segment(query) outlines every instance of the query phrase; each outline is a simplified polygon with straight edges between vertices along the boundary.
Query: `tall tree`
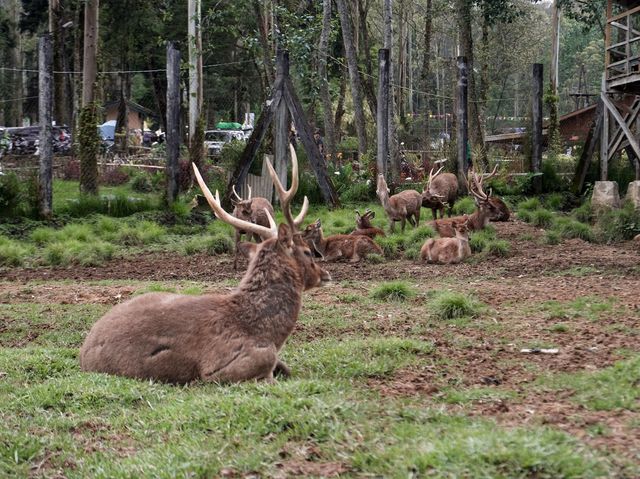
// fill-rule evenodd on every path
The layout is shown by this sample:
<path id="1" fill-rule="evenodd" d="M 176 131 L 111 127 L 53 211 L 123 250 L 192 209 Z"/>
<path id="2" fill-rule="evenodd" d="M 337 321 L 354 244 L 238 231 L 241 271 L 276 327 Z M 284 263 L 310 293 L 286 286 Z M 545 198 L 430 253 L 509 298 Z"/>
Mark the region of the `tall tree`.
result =
<path id="1" fill-rule="evenodd" d="M 328 44 L 331 27 L 331 0 L 323 0 L 323 23 L 318 50 L 318 73 L 320 84 L 320 93 L 322 104 L 325 135 L 325 140 L 327 148 L 327 152 L 332 161 L 336 161 L 336 139 L 332 103 L 329 88 L 329 81 L 327 75 L 327 66 Z"/>
<path id="2" fill-rule="evenodd" d="M 432 0 L 427 0 L 424 19 L 425 24 L 425 28 L 423 44 L 423 60 L 421 72 L 421 88 L 424 92 L 421 104 L 420 103 L 423 129 L 422 134 L 425 149 L 429 144 L 429 135 L 430 137 L 429 123 L 430 105 L 429 98 L 426 94 L 430 89 L 431 59 L 432 52 L 431 48 L 432 36 L 433 14 L 433 4 Z"/>
<path id="3" fill-rule="evenodd" d="M 357 55 L 354 41 L 351 17 L 346 0 L 336 0 L 337 9 L 339 14 L 345 51 L 349 73 L 349 77 L 354 110 L 356 132 L 358 137 L 359 153 L 362 155 L 367 152 L 367 138 L 364 112 L 362 98 L 362 85 L 358 68 Z"/>

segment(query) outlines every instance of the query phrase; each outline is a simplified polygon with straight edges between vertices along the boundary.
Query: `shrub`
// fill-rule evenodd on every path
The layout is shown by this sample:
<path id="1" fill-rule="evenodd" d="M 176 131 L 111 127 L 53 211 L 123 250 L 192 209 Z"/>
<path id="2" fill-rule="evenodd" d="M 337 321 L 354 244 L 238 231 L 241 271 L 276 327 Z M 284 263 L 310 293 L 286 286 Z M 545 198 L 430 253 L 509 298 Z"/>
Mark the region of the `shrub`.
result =
<path id="1" fill-rule="evenodd" d="M 70 240 L 66 241 L 59 241 L 51 244 L 46 247 L 43 253 L 43 257 L 45 264 L 54 266 L 58 265 L 67 266 L 75 264 L 85 266 L 96 266 L 101 264 L 105 261 L 111 259 L 115 251 L 115 247 L 108 243 L 101 241 L 94 241 L 90 243 L 85 243 L 75 240 Z"/>
<path id="2" fill-rule="evenodd" d="M 606 211 L 598 216 L 596 224 L 599 239 L 608 243 L 634 239 L 633 238 L 640 233 L 640 210 L 635 210 L 633 203 L 626 203 L 622 209 Z"/>
<path id="3" fill-rule="evenodd" d="M 553 210 L 561 210 L 565 204 L 566 200 L 565 196 L 560 193 L 554 193 L 547 196 L 545 200 L 545 205 L 549 208 Z"/>
<path id="4" fill-rule="evenodd" d="M 430 303 L 429 308 L 432 314 L 438 319 L 449 320 L 464 317 L 476 317 L 481 313 L 482 305 L 471 297 L 461 293 L 453 292 L 439 292 Z"/>
<path id="5" fill-rule="evenodd" d="M 92 229 L 89 225 L 85 224 L 79 224 L 70 224 L 58 231 L 56 235 L 59 240 L 65 241 L 70 239 L 75 240 L 82 242 L 87 242 L 93 240 L 95 235 Z"/>
<path id="6" fill-rule="evenodd" d="M 559 244 L 562 238 L 560 232 L 554 230 L 550 230 L 545 232 L 545 235 L 543 239 L 543 243 L 550 245 L 554 245 Z"/>
<path id="7" fill-rule="evenodd" d="M 95 225 L 95 230 L 98 236 L 104 238 L 111 235 L 119 230 L 121 226 L 119 222 L 115 220 L 110 217 L 104 216 L 100 216 Z"/>
<path id="8" fill-rule="evenodd" d="M 233 252 L 234 248 L 234 243 L 232 239 L 227 235 L 223 234 L 216 234 L 205 239 L 204 246 L 207 253 L 211 255 L 215 255 Z"/>
<path id="9" fill-rule="evenodd" d="M 489 244 L 495 240 L 495 230 L 487 228 L 471 233 L 469 240 L 469 244 L 472 252 L 477 253 L 485 251 L 488 247 Z"/>
<path id="10" fill-rule="evenodd" d="M 486 249 L 490 255 L 502 257 L 507 256 L 510 252 L 510 244 L 505 240 L 491 240 L 487 245 Z"/>
<path id="11" fill-rule="evenodd" d="M 545 192 L 553 192 L 562 191 L 565 187 L 565 183 L 557 173 L 558 167 L 555 159 L 549 159 L 542 162 L 542 166 L 541 170 L 542 174 L 542 190 Z"/>
<path id="12" fill-rule="evenodd" d="M 131 186 L 132 190 L 141 193 L 147 193 L 153 191 L 154 187 L 150 176 L 143 172 L 139 172 L 133 176 L 131 182 Z"/>
<path id="13" fill-rule="evenodd" d="M 573 210 L 572 214 L 575 219 L 583 223 L 591 223 L 593 216 L 593 214 L 590 202 L 585 202 L 579 207 Z"/>
<path id="14" fill-rule="evenodd" d="M 131 246 L 142 246 L 148 244 L 155 243 L 161 240 L 165 234 L 165 229 L 154 222 L 148 221 L 144 221 L 134 226 L 126 226 L 116 233 L 116 241 L 124 245 Z"/>
<path id="15" fill-rule="evenodd" d="M 112 186 L 117 186 L 125 184 L 129 181 L 129 175 L 127 171 L 120 167 L 111 167 L 104 172 L 100 179 L 100 182 L 105 185 Z"/>
<path id="16" fill-rule="evenodd" d="M 32 231 L 30 237 L 31 240 L 38 245 L 42 245 L 54 242 L 57 238 L 57 232 L 55 229 L 48 227 L 39 227 Z"/>
<path id="17" fill-rule="evenodd" d="M 21 245 L 19 242 L 11 240 L 3 236 L 0 236 L 0 266 L 20 266 L 23 264 L 26 257 L 29 253 L 28 249 Z"/>
<path id="18" fill-rule="evenodd" d="M 453 214 L 456 215 L 471 214 L 475 212 L 476 208 L 475 202 L 472 198 L 467 196 L 467 197 L 462 198 L 455 203 L 453 209 Z"/>
<path id="19" fill-rule="evenodd" d="M 344 189 L 340 196 L 341 201 L 345 203 L 368 202 L 371 198 L 371 189 L 369 185 L 365 182 L 360 181 L 351 184 L 351 185 Z"/>
<path id="20" fill-rule="evenodd" d="M 421 246 L 419 245 L 415 245 L 410 247 L 405 250 L 404 255 L 406 259 L 414 261 L 419 259 L 420 257 Z"/>
<path id="21" fill-rule="evenodd" d="M 0 216 L 11 216 L 17 213 L 17 210 L 22 200 L 22 190 L 20 185 L 20 181 L 15 173 L 10 173 L 5 175 L 0 176 Z"/>
<path id="22" fill-rule="evenodd" d="M 532 211 L 540 208 L 541 204 L 538 198 L 532 198 L 522 201 L 517 204 L 517 210 L 519 214 L 522 211 Z"/>
<path id="23" fill-rule="evenodd" d="M 389 302 L 394 301 L 399 301 L 401 302 L 415 296 L 415 290 L 405 282 L 401 281 L 394 281 L 381 284 L 371 292 L 370 296 L 375 299 Z"/>
<path id="24" fill-rule="evenodd" d="M 404 238 L 400 235 L 389 235 L 384 237 L 380 236 L 377 236 L 374 241 L 381 247 L 384 253 L 385 257 L 390 258 L 396 258 L 404 246 Z"/>
<path id="25" fill-rule="evenodd" d="M 543 228 L 547 228 L 553 224 L 554 218 L 554 214 L 548 210 L 542 208 L 538 208 L 530 213 L 528 219 L 531 224 L 537 227 Z"/>
<path id="26" fill-rule="evenodd" d="M 553 228 L 557 230 L 561 237 L 565 239 L 579 238 L 580 239 L 591 242 L 595 240 L 593 232 L 590 226 L 570 218 L 558 218 Z"/>

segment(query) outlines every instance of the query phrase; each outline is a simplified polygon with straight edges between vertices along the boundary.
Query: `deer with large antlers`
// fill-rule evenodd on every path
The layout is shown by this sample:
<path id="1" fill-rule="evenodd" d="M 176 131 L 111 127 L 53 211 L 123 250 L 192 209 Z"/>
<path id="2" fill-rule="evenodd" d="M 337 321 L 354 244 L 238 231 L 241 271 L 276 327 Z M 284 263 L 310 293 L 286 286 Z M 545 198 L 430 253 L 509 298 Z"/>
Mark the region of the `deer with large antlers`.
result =
<path id="1" fill-rule="evenodd" d="M 383 251 L 370 237 L 363 235 L 347 235 L 341 234 L 325 237 L 322 230 L 321 220 L 319 218 L 316 222 L 311 224 L 306 227 L 302 235 L 307 244 L 321 256 L 324 261 L 348 260 L 351 262 L 356 262 L 370 254 L 377 254 L 382 255 Z"/>
<path id="2" fill-rule="evenodd" d="M 274 210 L 269 200 L 262 197 L 258 197 L 252 198 L 252 192 L 251 188 L 248 184 L 248 196 L 245 200 L 237 193 L 234 185 L 232 189 L 235 198 L 231 198 L 234 206 L 233 216 L 246 221 L 266 227 L 269 227 L 268 214 L 274 217 Z M 250 241 L 251 237 L 257 242 L 261 242 L 264 238 L 255 233 L 249 233 L 248 231 L 237 228 L 235 230 L 235 248 L 234 269 L 237 269 L 238 253 L 242 251 L 239 247 L 242 235 L 246 235 Z"/>
<path id="3" fill-rule="evenodd" d="M 375 216 L 375 212 L 367 208 L 364 214 L 360 215 L 359 211 L 356 210 L 356 229 L 349 235 L 362 235 L 367 236 L 373 239 L 377 236 L 386 236 L 383 230 L 372 225 L 371 221 Z"/>
<path id="4" fill-rule="evenodd" d="M 476 205 L 476 211 L 472 214 L 468 216 L 468 229 L 471 231 L 477 231 L 485 228 L 489 223 L 492 218 L 502 215 L 503 211 L 498 203 L 492 200 L 491 193 L 488 194 L 483 191 L 483 183 L 485 179 L 490 178 L 496 174 L 497 166 L 490 175 L 485 177 L 471 169 L 466 179 L 468 190 L 474 198 Z M 459 216 L 454 218 L 436 220 L 432 224 L 441 237 L 455 237 L 455 232 L 452 222 L 461 220 L 464 218 Z"/>
<path id="5" fill-rule="evenodd" d="M 420 211 L 422 203 L 422 197 L 420 193 L 414 190 L 406 190 L 389 197 L 389 190 L 383 174 L 378 174 L 377 181 L 377 188 L 376 192 L 387 215 L 391 232 L 395 232 L 395 222 L 401 221 L 401 228 L 404 233 L 406 221 L 415 227 L 419 226 L 420 215 Z"/>
<path id="6" fill-rule="evenodd" d="M 456 236 L 452 238 L 447 237 L 435 239 L 431 238 L 426 241 L 422 247 L 420 254 L 422 260 L 434 263 L 447 264 L 459 263 L 471 255 L 471 250 L 469 245 L 468 228 L 469 221 L 466 215 L 461 219 L 455 219 L 450 223 Z"/>
<path id="7" fill-rule="evenodd" d="M 330 275 L 314 261 L 312 252 L 296 232 L 297 228 L 290 211 L 290 204 L 298 188 L 298 167 L 295 152 L 291 149 L 293 171 L 291 188 L 285 191 L 275 174 L 271 174 L 278 192 L 287 223 L 277 226 L 268 212 L 269 228 L 234 217 L 221 207 L 218 192 L 213 197 L 194 164 L 195 176 L 212 209 L 219 219 L 235 227 L 266 238 L 261 244 L 241 243 L 251 258 L 248 269 L 238 286 L 230 294 L 193 296 L 165 293 L 151 293 L 138 296 L 114 307 L 93 325 L 80 351 L 81 370 L 182 384 L 197 380 L 216 382 L 236 382 L 255 379 L 273 381 L 274 374 L 290 375 L 289 369 L 278 357 L 278 353 L 295 326 L 301 306 L 302 292 L 321 285 L 330 279 Z"/>
<path id="8" fill-rule="evenodd" d="M 458 197 L 458 181 L 456 175 L 449 173 L 441 173 L 444 167 L 441 167 L 434 175 L 431 169 L 428 180 L 424 187 L 422 194 L 422 206 L 431 209 L 434 221 L 438 219 L 437 214 L 439 210 L 440 218 L 444 218 L 444 211 L 446 206 L 448 209 L 448 216 L 451 217 L 452 209 L 454 204 Z"/>

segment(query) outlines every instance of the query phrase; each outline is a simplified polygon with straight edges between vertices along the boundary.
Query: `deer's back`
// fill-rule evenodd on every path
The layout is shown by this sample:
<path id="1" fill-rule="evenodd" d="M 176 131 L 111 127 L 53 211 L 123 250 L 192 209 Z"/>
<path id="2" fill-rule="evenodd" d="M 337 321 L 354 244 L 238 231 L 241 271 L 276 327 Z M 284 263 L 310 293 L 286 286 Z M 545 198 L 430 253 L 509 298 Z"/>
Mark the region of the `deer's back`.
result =
<path id="1" fill-rule="evenodd" d="M 252 202 L 252 217 L 251 219 L 253 222 L 262 226 L 269 227 L 269 222 L 264 210 L 268 211 L 271 216 L 274 217 L 274 211 L 273 207 L 270 202 L 266 199 L 261 197 L 255 197 Z"/>
<path id="2" fill-rule="evenodd" d="M 405 190 L 393 195 L 390 199 L 391 204 L 397 207 L 403 208 L 402 207 L 406 208 L 408 214 L 412 214 L 420 209 L 422 205 L 422 194 L 414 190 Z"/>
<path id="3" fill-rule="evenodd" d="M 428 190 L 433 194 L 439 195 L 443 197 L 442 201 L 452 203 L 457 199 L 458 193 L 458 181 L 456 176 L 451 173 L 443 173 L 435 178 L 431 183 Z"/>

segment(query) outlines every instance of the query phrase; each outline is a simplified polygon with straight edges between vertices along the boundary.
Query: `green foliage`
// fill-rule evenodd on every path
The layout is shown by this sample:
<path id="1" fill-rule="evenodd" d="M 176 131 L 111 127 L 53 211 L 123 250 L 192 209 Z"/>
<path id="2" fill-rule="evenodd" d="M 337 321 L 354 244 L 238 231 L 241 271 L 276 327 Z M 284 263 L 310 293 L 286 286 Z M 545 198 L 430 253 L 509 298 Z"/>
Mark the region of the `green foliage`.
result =
<path id="1" fill-rule="evenodd" d="M 371 200 L 371 189 L 369 185 L 365 182 L 357 182 L 343 190 L 342 194 L 340 196 L 340 200 L 345 203 L 367 202 Z"/>
<path id="2" fill-rule="evenodd" d="M 60 213 L 74 217 L 83 217 L 97 213 L 115 217 L 122 217 L 129 216 L 137 212 L 148 211 L 157 207 L 150 199 L 146 198 L 130 197 L 124 194 L 106 196 L 82 195 L 77 199 L 69 201 L 61 210 Z"/>
<path id="3" fill-rule="evenodd" d="M 525 200 L 518 203 L 516 208 L 519 214 L 522 211 L 532 211 L 541 208 L 541 204 L 539 198 L 532 198 Z"/>
<path id="4" fill-rule="evenodd" d="M 542 188 L 543 192 L 556 192 L 561 191 L 566 188 L 566 184 L 558 174 L 557 171 L 557 163 L 552 159 L 543 160 L 541 169 L 542 175 Z"/>
<path id="5" fill-rule="evenodd" d="M 572 211 L 572 216 L 578 221 L 585 223 L 591 223 L 593 218 L 593 214 L 591 206 L 591 202 L 587 201 L 577 208 Z"/>
<path id="6" fill-rule="evenodd" d="M 429 238 L 432 238 L 436 236 L 436 234 L 432 227 L 428 226 L 421 226 L 410 231 L 406 236 L 403 246 L 405 250 L 414 247 L 421 247 L 424 242 Z"/>
<path id="7" fill-rule="evenodd" d="M 568 239 L 577 238 L 591 242 L 595 241 L 595 236 L 590 226 L 580 222 L 571 218 L 557 218 L 555 223 L 553 229 L 557 231 L 563 239 Z"/>
<path id="8" fill-rule="evenodd" d="M 43 260 L 45 265 L 56 266 L 60 265 L 63 266 L 75 265 L 88 266 L 97 266 L 112 258 L 115 249 L 114 245 L 99 240 L 88 243 L 74 239 L 70 239 L 65 241 L 58 241 L 50 244 L 43 249 Z"/>
<path id="9" fill-rule="evenodd" d="M 205 241 L 205 250 L 208 254 L 213 255 L 228 253 L 232 252 L 234 249 L 234 243 L 232 239 L 227 235 L 223 234 L 217 234 L 207 238 Z"/>
<path id="10" fill-rule="evenodd" d="M 23 193 L 20 185 L 20 181 L 15 173 L 8 173 L 10 174 L 0 175 L 0 217 L 7 217 L 16 215 L 18 213 L 18 209 L 23 198 Z"/>
<path id="11" fill-rule="evenodd" d="M 154 187 L 151 180 L 151 177 L 147 174 L 143 172 L 139 172 L 131 178 L 131 187 L 133 191 L 141 193 L 147 193 L 153 191 Z"/>
<path id="12" fill-rule="evenodd" d="M 494 256 L 503 257 L 507 256 L 510 252 L 510 243 L 505 240 L 494 240 L 489 242 L 486 248 L 489 254 Z"/>
<path id="13" fill-rule="evenodd" d="M 622 208 L 605 211 L 599 214 L 596 221 L 597 235 L 600 240 L 607 243 L 629 240 L 633 239 L 638 234 L 640 234 L 640 210 L 634 208 L 633 204 L 629 202 L 624 204 Z"/>
<path id="14" fill-rule="evenodd" d="M 162 240 L 166 233 L 165 229 L 154 222 L 148 221 L 143 221 L 134 225 L 127 225 L 116 232 L 114 240 L 119 243 L 126 246 L 143 246 L 149 244 L 156 243 Z"/>
<path id="15" fill-rule="evenodd" d="M 482 304 L 473 298 L 462 293 L 447 291 L 442 291 L 437 293 L 429 303 L 429 310 L 433 316 L 439 319 L 446 320 L 450 320 L 465 317 L 476 317 L 480 315 L 482 311 Z"/>
<path id="16" fill-rule="evenodd" d="M 394 234 L 392 235 L 388 235 L 384 237 L 380 236 L 376 236 L 374 240 L 382 249 L 384 254 L 386 258 L 397 258 L 404 247 L 404 237 L 399 234 Z"/>
<path id="17" fill-rule="evenodd" d="M 555 193 L 548 195 L 545 199 L 545 206 L 553 210 L 561 210 L 565 203 L 566 197 L 561 193 Z"/>
<path id="18" fill-rule="evenodd" d="M 559 231 L 551 230 L 549 230 L 545 232 L 543 239 L 543 243 L 550 245 L 556 245 L 560 243 L 562 238 L 562 236 Z"/>
<path id="19" fill-rule="evenodd" d="M 552 212 L 543 208 L 538 208 L 538 209 L 531 211 L 529 217 L 527 218 L 528 222 L 537 227 L 543 228 L 547 228 L 551 226 L 554 222 L 555 216 Z"/>
<path id="20" fill-rule="evenodd" d="M 385 262 L 385 257 L 379 254 L 375 253 L 371 253 L 366 256 L 366 261 L 371 264 L 381 264 Z"/>
<path id="21" fill-rule="evenodd" d="M 312 172 L 302 171 L 299 176 L 299 186 L 297 196 L 301 198 L 307 196 L 311 204 L 324 204 L 323 196 L 315 176 Z"/>
<path id="22" fill-rule="evenodd" d="M 415 290 L 407 283 L 403 281 L 394 281 L 392 282 L 383 283 L 373 290 L 370 294 L 371 297 L 378 300 L 390 302 L 393 301 L 405 301 L 415 296 Z"/>
<path id="23" fill-rule="evenodd" d="M 21 266 L 29 253 L 29 249 L 18 242 L 0 235 L 0 266 Z"/>
<path id="24" fill-rule="evenodd" d="M 466 196 L 458 200 L 454 205 L 453 210 L 453 214 L 456 215 L 471 214 L 475 212 L 476 206 L 474 200 L 470 197 Z"/>
<path id="25" fill-rule="evenodd" d="M 495 230 L 491 227 L 487 227 L 482 230 L 471 232 L 469 239 L 469 244 L 472 252 L 476 253 L 480 253 L 489 250 L 491 244 L 497 241 L 496 236 Z"/>

